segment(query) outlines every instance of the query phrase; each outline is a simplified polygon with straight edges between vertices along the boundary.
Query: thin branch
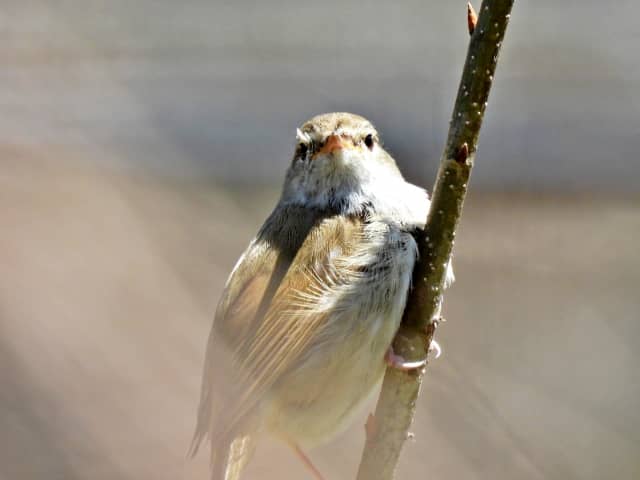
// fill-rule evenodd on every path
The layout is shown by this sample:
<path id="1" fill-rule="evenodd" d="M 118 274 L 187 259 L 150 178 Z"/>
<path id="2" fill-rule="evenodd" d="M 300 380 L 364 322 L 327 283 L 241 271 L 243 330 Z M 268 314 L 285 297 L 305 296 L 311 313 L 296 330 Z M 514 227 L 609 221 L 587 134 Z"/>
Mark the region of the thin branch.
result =
<path id="1" fill-rule="evenodd" d="M 414 270 L 412 291 L 410 292 L 401 327 L 394 341 L 394 351 L 409 361 L 423 359 L 429 349 L 440 317 L 445 277 L 476 151 L 477 143 L 498 59 L 514 0 L 483 0 L 478 19 L 472 7 L 468 5 L 467 22 L 471 38 L 453 112 L 448 135 L 432 197 L 432 202 L 425 230 L 417 237 L 420 256 Z M 367 422 L 367 438 L 357 478 L 359 480 L 392 480 L 403 444 L 408 437 L 425 368 L 407 372 L 388 367 L 375 413 Z"/>

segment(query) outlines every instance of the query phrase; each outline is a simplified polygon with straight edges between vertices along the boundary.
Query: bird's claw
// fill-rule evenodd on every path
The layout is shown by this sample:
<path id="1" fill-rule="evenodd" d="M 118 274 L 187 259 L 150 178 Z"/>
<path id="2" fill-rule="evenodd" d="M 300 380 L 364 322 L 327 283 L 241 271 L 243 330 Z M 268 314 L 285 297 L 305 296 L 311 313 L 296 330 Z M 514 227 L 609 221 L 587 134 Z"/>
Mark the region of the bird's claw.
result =
<path id="1" fill-rule="evenodd" d="M 395 353 L 392 346 L 390 346 L 385 355 L 385 363 L 389 366 L 402 371 L 410 371 L 424 367 L 427 363 L 427 358 L 415 361 L 406 361 L 402 356 Z M 442 349 L 437 341 L 433 339 L 430 344 L 428 351 L 431 352 L 435 352 L 435 359 L 439 358 L 442 353 Z"/>
<path id="2" fill-rule="evenodd" d="M 396 369 L 403 371 L 408 371 L 415 370 L 421 368 L 425 366 L 427 362 L 426 358 L 421 360 L 415 361 L 406 361 L 403 356 L 398 355 L 393 351 L 393 347 L 390 346 L 386 353 L 385 358 L 387 365 Z"/>
<path id="3" fill-rule="evenodd" d="M 432 340 L 429 347 L 429 352 L 433 351 L 435 352 L 435 356 L 434 358 L 436 359 L 440 357 L 442 353 L 442 350 L 438 342 L 434 340 Z"/>

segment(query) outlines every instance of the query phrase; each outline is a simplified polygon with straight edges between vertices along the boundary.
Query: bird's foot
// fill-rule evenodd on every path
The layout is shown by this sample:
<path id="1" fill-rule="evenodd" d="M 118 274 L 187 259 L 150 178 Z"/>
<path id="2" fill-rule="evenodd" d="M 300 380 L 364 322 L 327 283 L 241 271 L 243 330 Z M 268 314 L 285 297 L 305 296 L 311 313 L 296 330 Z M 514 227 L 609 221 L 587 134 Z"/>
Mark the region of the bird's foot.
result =
<path id="1" fill-rule="evenodd" d="M 409 371 L 424 367 L 427 362 L 426 358 L 421 360 L 415 361 L 406 361 L 402 356 L 395 354 L 392 346 L 390 346 L 386 353 L 385 358 L 387 365 L 396 369 L 403 371 Z"/>

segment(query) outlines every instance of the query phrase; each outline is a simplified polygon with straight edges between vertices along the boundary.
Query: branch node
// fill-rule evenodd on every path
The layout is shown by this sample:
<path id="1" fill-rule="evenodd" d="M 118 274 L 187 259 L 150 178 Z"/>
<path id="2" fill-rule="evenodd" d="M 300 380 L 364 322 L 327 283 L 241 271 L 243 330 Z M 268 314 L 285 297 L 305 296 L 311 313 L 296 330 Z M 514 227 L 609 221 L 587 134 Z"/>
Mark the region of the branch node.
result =
<path id="1" fill-rule="evenodd" d="M 477 23 L 478 18 L 476 13 L 471 3 L 469 1 L 467 4 L 467 18 L 469 34 L 471 35 L 474 33 Z"/>
<path id="2" fill-rule="evenodd" d="M 455 157 L 456 162 L 457 162 L 461 164 L 465 164 L 467 160 L 469 155 L 469 150 L 468 145 L 465 141 L 462 145 L 457 151 Z"/>

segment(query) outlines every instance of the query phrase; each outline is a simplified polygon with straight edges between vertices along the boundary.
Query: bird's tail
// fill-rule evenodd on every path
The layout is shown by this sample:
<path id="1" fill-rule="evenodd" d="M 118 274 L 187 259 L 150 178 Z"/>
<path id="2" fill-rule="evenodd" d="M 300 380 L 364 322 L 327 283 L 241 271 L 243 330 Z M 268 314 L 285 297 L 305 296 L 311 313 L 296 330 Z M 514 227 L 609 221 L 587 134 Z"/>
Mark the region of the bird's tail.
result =
<path id="1" fill-rule="evenodd" d="M 239 480 L 242 472 L 249 460 L 255 449 L 255 441 L 253 437 L 248 435 L 232 438 L 225 438 L 212 442 L 211 459 L 211 480 Z"/>

